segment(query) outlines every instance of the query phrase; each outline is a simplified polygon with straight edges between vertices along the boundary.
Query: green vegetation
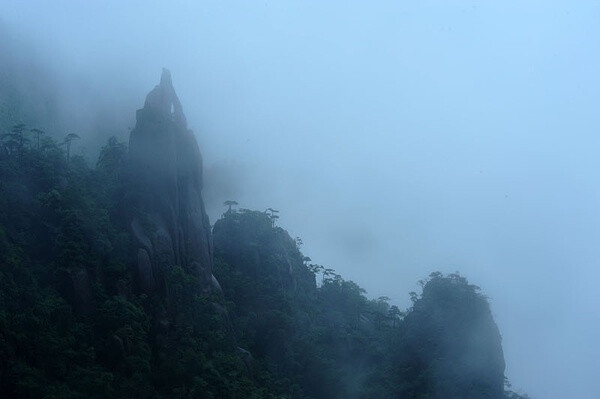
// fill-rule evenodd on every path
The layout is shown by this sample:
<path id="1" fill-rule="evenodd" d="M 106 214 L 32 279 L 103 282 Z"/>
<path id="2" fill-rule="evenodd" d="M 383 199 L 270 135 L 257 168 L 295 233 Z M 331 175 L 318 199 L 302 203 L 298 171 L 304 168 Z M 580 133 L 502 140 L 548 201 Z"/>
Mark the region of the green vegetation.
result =
<path id="1" fill-rule="evenodd" d="M 37 135 L 29 146 L 26 127 L 18 125 L 3 137 L 0 151 L 0 397 L 39 398 L 479 398 L 519 397 L 515 393 L 504 393 L 504 367 L 499 335 L 485 298 L 461 276 L 434 273 L 423 284 L 423 295 L 413 294 L 413 307 L 404 312 L 388 303 L 388 298 L 368 299 L 363 289 L 323 266 L 314 264 L 300 252 L 301 241 L 274 224 L 277 211 L 270 209 L 265 212 L 231 209 L 235 202 L 224 203 L 230 208 L 214 225 L 215 274 L 224 292 L 204 293 L 198 290 L 198 280 L 176 264 L 165 273 L 167 293 L 141 294 L 134 266 L 134 250 L 127 222 L 129 213 L 127 147 L 112 137 L 102 150 L 95 168 L 89 167 L 81 156 L 66 156 L 65 151 L 41 130 L 29 130 Z"/>
<path id="2" fill-rule="evenodd" d="M 195 280 L 174 264 L 168 276 L 170 291 L 168 302 L 159 296 L 149 297 L 137 293 L 135 272 L 129 267 L 133 263 L 130 232 L 124 222 L 127 203 L 126 147 L 112 138 L 102 150 L 96 168 L 89 168 L 81 157 L 72 156 L 68 163 L 64 151 L 49 137 L 43 136 L 39 147 L 19 146 L 14 149 L 4 143 L 0 151 L 0 397 L 47 398 L 138 398 L 185 397 L 222 398 L 269 397 L 261 387 L 247 376 L 245 366 L 235 354 L 235 347 L 221 327 L 223 317 L 211 306 L 211 298 L 198 296 Z"/>

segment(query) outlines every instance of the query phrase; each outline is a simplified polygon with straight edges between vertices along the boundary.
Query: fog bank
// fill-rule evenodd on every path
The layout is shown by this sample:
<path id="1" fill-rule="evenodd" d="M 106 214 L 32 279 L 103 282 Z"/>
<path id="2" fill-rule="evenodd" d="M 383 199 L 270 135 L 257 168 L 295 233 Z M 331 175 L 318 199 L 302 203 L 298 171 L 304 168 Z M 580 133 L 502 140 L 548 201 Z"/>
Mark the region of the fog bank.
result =
<path id="1" fill-rule="evenodd" d="M 503 338 L 508 377 L 516 388 L 539 398 L 600 398 L 600 350 L 594 341 L 600 334 L 600 295 L 597 288 L 600 233 L 600 135 L 600 75 L 600 4 L 585 1 L 484 4 L 477 2 L 416 3 L 312 2 L 142 2 L 0 2 L 1 43 L 12 51 L 0 54 L 0 64 L 17 72 L 21 93 L 43 93 L 47 106 L 31 101 L 48 119 L 35 121 L 59 135 L 69 129 L 83 136 L 81 152 L 93 153 L 112 134 L 124 140 L 149 87 L 156 83 L 162 67 L 169 67 L 191 128 L 195 131 L 203 153 L 207 180 L 205 194 L 212 223 L 225 209 L 220 203 L 231 198 L 247 209 L 278 208 L 281 226 L 303 239 L 305 254 L 366 288 L 370 297 L 385 295 L 401 306 L 409 306 L 407 293 L 432 271 L 461 272 L 488 295 Z"/>

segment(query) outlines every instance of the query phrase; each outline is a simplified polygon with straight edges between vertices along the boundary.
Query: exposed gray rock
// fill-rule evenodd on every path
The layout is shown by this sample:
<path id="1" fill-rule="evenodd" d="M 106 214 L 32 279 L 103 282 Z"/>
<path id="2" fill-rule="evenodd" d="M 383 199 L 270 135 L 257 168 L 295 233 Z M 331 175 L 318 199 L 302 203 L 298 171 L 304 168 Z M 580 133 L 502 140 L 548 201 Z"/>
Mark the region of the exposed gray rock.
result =
<path id="1" fill-rule="evenodd" d="M 213 286 L 212 265 L 212 245 L 210 227 L 201 194 L 203 184 L 202 177 L 202 158 L 193 132 L 188 129 L 181 105 L 173 87 L 169 71 L 164 69 L 159 84 L 148 94 L 143 108 L 137 111 L 135 128 L 131 131 L 129 147 L 133 181 L 133 194 L 135 206 L 135 215 L 131 222 L 131 228 L 138 245 L 138 270 L 140 274 L 141 289 L 151 291 L 157 287 L 159 276 L 163 275 L 166 269 L 177 264 L 199 279 L 204 290 L 210 290 Z"/>
<path id="2" fill-rule="evenodd" d="M 398 362 L 399 369 L 404 371 L 411 370 L 405 377 L 411 377 L 424 385 L 419 388 L 423 393 L 429 391 L 430 397 L 437 399 L 502 399 L 504 394 L 504 378 L 505 364 L 499 330 L 492 316 L 487 299 L 478 292 L 478 288 L 469 284 L 466 279 L 456 274 L 445 277 L 438 273 L 434 273 L 423 289 L 422 297 L 415 302 L 413 307 L 404 320 L 402 331 L 404 346 L 400 348 Z"/>

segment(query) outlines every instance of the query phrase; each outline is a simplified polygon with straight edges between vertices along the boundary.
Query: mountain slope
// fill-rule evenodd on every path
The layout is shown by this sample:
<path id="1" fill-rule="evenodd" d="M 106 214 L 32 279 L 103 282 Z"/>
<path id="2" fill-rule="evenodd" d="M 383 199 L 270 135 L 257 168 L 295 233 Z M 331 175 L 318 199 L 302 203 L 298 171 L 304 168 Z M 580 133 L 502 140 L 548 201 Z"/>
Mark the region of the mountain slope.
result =
<path id="1" fill-rule="evenodd" d="M 301 253 L 301 242 L 276 225 L 276 211 L 228 210 L 210 232 L 201 197 L 201 158 L 179 112 L 169 76 L 165 76 L 139 115 L 129 148 L 112 137 L 102 150 L 95 169 L 78 156 L 67 157 L 63 148 L 46 136 L 38 143 L 24 130 L 5 137 L 0 146 L 0 397 L 31 398 L 399 398 L 497 398 L 513 394 L 504 391 L 504 365 L 500 337 L 485 298 L 461 276 L 432 274 L 411 309 L 403 313 L 384 298 L 368 299 L 363 289 L 321 265 L 313 264 Z M 146 142 L 148 134 L 160 140 Z"/>

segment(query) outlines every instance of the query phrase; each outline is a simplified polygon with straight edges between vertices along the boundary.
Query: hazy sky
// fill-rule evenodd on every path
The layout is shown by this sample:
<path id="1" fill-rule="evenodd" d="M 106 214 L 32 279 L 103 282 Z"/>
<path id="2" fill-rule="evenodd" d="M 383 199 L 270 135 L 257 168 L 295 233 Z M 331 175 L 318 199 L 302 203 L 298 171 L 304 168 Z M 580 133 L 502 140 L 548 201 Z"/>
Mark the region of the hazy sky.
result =
<path id="1" fill-rule="evenodd" d="M 600 289 L 600 111 L 600 1 L 222 1 L 206 2 L 96 1 L 0 1 L 0 19 L 16 39 L 34 43 L 33 51 L 66 83 L 59 94 L 79 121 L 93 115 L 95 103 L 123 118 L 120 134 L 124 139 L 147 92 L 157 83 L 162 66 L 170 68 L 190 126 L 201 143 L 208 183 L 205 193 L 212 221 L 225 209 L 219 205 L 224 199 L 236 199 L 242 207 L 280 209 L 280 225 L 304 240 L 304 253 L 365 287 L 371 297 L 386 295 L 399 305 L 408 306 L 408 292 L 417 289 L 417 281 L 435 270 L 461 273 L 488 295 L 503 337 L 508 376 L 515 388 L 538 398 L 600 398 Z M 115 129 L 88 140 L 105 140 Z"/>

